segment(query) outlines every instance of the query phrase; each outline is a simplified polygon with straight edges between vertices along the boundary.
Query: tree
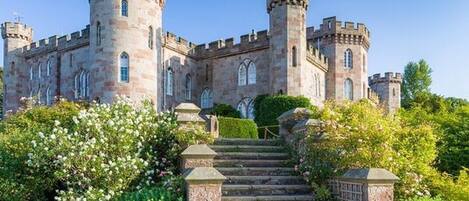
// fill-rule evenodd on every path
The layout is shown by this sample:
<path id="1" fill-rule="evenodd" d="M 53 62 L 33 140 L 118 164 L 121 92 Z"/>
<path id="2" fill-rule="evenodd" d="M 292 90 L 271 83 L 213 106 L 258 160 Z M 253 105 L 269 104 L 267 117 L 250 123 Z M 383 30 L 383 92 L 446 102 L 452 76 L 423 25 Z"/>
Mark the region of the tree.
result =
<path id="1" fill-rule="evenodd" d="M 404 108 L 410 108 L 415 99 L 419 96 L 430 93 L 430 86 L 432 82 L 431 74 L 432 70 L 425 60 L 421 60 L 417 63 L 411 61 L 405 68 L 402 89 L 402 103 Z"/>

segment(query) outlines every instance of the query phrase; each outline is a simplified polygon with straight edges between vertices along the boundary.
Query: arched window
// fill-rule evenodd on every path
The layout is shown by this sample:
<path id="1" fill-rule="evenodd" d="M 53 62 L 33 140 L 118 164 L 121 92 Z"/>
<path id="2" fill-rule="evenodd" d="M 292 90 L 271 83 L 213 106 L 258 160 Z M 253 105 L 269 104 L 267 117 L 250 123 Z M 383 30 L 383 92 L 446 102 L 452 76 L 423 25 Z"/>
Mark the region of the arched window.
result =
<path id="1" fill-rule="evenodd" d="M 50 87 L 48 87 L 46 91 L 46 105 L 51 105 L 52 103 L 52 97 Z"/>
<path id="2" fill-rule="evenodd" d="M 51 75 L 52 62 L 52 58 L 49 58 L 47 62 L 47 64 L 46 75 L 49 76 Z"/>
<path id="3" fill-rule="evenodd" d="M 152 26 L 149 27 L 148 43 L 148 47 L 151 49 L 153 49 L 154 33 Z"/>
<path id="4" fill-rule="evenodd" d="M 172 96 L 173 94 L 173 89 L 174 77 L 174 73 L 172 69 L 170 67 L 167 71 L 166 88 L 166 95 Z"/>
<path id="5" fill-rule="evenodd" d="M 248 84 L 256 84 L 257 75 L 256 74 L 256 66 L 254 62 L 250 61 L 249 60 L 248 71 Z"/>
<path id="6" fill-rule="evenodd" d="M 296 46 L 295 45 L 292 49 L 292 66 L 295 67 L 298 65 L 297 50 Z"/>
<path id="7" fill-rule="evenodd" d="M 75 99 L 78 99 L 80 94 L 80 78 L 78 73 L 76 76 L 75 74 L 74 81 L 74 95 Z"/>
<path id="8" fill-rule="evenodd" d="M 30 80 L 33 80 L 34 78 L 34 71 L 32 65 L 30 68 L 30 73 L 29 71 L 30 75 Z"/>
<path id="9" fill-rule="evenodd" d="M 238 71 L 238 84 L 239 86 L 243 86 L 247 84 L 246 75 L 247 77 L 247 68 L 246 70 L 247 66 L 243 63 L 242 63 L 239 68 Z"/>
<path id="10" fill-rule="evenodd" d="M 396 96 L 396 90 L 397 89 L 393 88 L 393 96 Z"/>
<path id="11" fill-rule="evenodd" d="M 96 42 L 97 46 L 100 46 L 102 41 L 102 27 L 100 22 L 98 20 L 96 27 Z"/>
<path id="12" fill-rule="evenodd" d="M 41 100 L 42 96 L 41 98 L 42 95 L 40 87 L 38 90 L 37 96 L 38 104 L 42 104 L 42 98 Z"/>
<path id="13" fill-rule="evenodd" d="M 185 86 L 185 94 L 186 100 L 191 100 L 192 96 L 192 79 L 190 75 L 188 74 L 186 75 Z"/>
<path id="14" fill-rule="evenodd" d="M 42 75 L 42 65 L 43 64 L 39 63 L 38 68 L 38 78 L 40 79 Z"/>
<path id="15" fill-rule="evenodd" d="M 254 103 L 253 99 L 248 97 L 249 98 L 245 98 L 238 103 L 237 109 L 240 113 L 242 118 L 254 119 Z"/>
<path id="16" fill-rule="evenodd" d="M 83 70 L 80 74 L 80 80 L 79 78 L 80 84 L 80 97 L 86 97 L 86 84 L 87 86 L 86 80 L 86 76 L 87 76 L 85 72 Z"/>
<path id="17" fill-rule="evenodd" d="M 123 82 L 128 83 L 129 81 L 129 55 L 127 53 L 123 52 L 120 56 L 120 82 Z"/>
<path id="18" fill-rule="evenodd" d="M 351 49 L 347 49 L 344 54 L 344 67 L 348 69 L 354 68 L 353 67 L 353 51 L 352 53 Z"/>
<path id="19" fill-rule="evenodd" d="M 347 78 L 344 83 L 344 96 L 346 100 L 353 100 L 353 81 L 351 79 Z"/>
<path id="20" fill-rule="evenodd" d="M 213 106 L 213 95 L 210 89 L 205 89 L 202 94 L 201 97 L 201 108 L 204 109 L 212 108 Z"/>
<path id="21" fill-rule="evenodd" d="M 128 17 L 128 1 L 126 0 L 122 0 L 121 7 L 121 15 L 127 17 Z"/>
<path id="22" fill-rule="evenodd" d="M 366 72 L 367 68 L 367 59 L 365 53 L 363 56 L 363 72 Z"/>
<path id="23" fill-rule="evenodd" d="M 90 97 L 90 74 L 89 71 L 86 75 L 86 80 L 85 95 L 86 97 Z"/>

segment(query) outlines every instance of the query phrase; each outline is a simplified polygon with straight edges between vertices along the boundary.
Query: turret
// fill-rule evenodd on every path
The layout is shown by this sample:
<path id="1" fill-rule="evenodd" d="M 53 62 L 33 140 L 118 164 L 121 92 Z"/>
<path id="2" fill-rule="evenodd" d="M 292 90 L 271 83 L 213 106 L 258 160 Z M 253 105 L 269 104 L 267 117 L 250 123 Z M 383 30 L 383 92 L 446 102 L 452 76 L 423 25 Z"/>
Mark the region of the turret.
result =
<path id="1" fill-rule="evenodd" d="M 164 5 L 164 0 L 90 0 L 90 46 L 91 98 L 106 103 L 112 102 L 117 95 L 121 95 L 129 97 L 134 100 L 138 101 L 143 98 L 149 98 L 157 105 L 157 101 L 159 84 L 157 77 L 162 73 L 158 73 L 161 59 L 162 43 L 162 12 Z"/>
<path id="2" fill-rule="evenodd" d="M 3 109 L 4 113 L 8 111 L 12 111 L 14 112 L 18 109 L 21 97 L 25 97 L 29 95 L 26 83 L 29 79 L 25 60 L 21 53 L 23 52 L 23 47 L 28 45 L 32 42 L 33 32 L 32 28 L 27 26 L 27 25 L 15 22 L 7 22 L 1 25 L 1 33 L 4 40 L 4 76 L 3 80 L 4 84 L 4 94 Z"/>
<path id="3" fill-rule="evenodd" d="M 393 112 L 397 110 L 401 107 L 401 87 L 403 78 L 401 74 L 397 73 L 387 72 L 383 78 L 380 74 L 376 74 L 368 78 L 369 80 L 370 87 L 373 91 L 377 93 L 379 98 L 380 104 L 385 107 L 386 111 Z"/>
<path id="4" fill-rule="evenodd" d="M 302 86 L 306 80 L 302 79 L 301 72 L 306 66 L 307 47 L 306 34 L 306 19 L 308 4 L 309 0 L 267 0 L 267 10 L 270 16 L 270 47 L 271 51 L 270 80 L 271 94 L 282 93 L 289 95 L 297 96 L 302 94 Z"/>
<path id="5" fill-rule="evenodd" d="M 354 101 L 369 97 L 367 92 L 368 82 L 367 78 L 368 74 L 367 62 L 368 58 L 368 51 L 370 47 L 370 32 L 365 25 L 360 23 L 356 24 L 351 22 L 345 22 L 337 21 L 336 17 L 324 18 L 322 23 L 319 29 L 308 28 L 308 43 L 318 47 L 329 59 L 329 67 L 327 75 L 327 82 L 326 95 L 328 99 L 339 100 L 350 100 Z"/>

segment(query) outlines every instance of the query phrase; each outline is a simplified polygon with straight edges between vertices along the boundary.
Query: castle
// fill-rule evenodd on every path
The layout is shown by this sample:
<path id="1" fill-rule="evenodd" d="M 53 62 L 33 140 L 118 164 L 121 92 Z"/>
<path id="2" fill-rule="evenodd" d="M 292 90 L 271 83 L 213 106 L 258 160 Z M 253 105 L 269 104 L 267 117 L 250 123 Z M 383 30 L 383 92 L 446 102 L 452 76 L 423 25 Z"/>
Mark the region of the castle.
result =
<path id="1" fill-rule="evenodd" d="M 151 99 L 159 111 L 168 110 L 182 102 L 192 102 L 204 109 L 212 108 L 217 103 L 229 104 L 238 109 L 245 118 L 253 118 L 253 100 L 256 96 L 264 94 L 281 94 L 308 97 L 314 105 L 321 106 L 326 99 L 355 101 L 360 99 L 378 97 L 381 104 L 391 111 L 400 107 L 400 86 L 403 78 L 400 74 L 386 73 L 384 77 L 378 74 L 368 78 L 367 62 L 370 45 L 370 33 L 364 24 L 356 24 L 349 22 L 343 24 L 334 17 L 324 19 L 319 28 L 305 26 L 309 0 L 266 0 L 270 23 L 269 30 L 249 33 L 240 37 L 240 42 L 236 43 L 234 39 L 219 40 L 205 44 L 195 44 L 171 33 L 163 32 L 162 16 L 165 0 L 90 0 L 90 24 L 83 30 L 64 36 L 53 36 L 33 43 L 33 28 L 17 22 L 7 22 L 2 24 L 1 31 L 4 42 L 4 111 L 17 111 L 21 97 L 36 97 L 41 104 L 52 105 L 55 97 L 63 97 L 69 100 L 80 101 L 97 101 L 110 104 L 117 95 L 125 95 L 134 100 Z"/>

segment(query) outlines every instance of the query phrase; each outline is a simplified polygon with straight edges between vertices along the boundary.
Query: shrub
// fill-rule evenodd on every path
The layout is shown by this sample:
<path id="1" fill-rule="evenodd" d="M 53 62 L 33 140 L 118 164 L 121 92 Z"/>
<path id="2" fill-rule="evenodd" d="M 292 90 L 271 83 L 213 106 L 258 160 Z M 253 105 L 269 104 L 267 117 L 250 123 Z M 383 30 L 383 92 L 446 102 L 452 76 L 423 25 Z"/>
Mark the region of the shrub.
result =
<path id="1" fill-rule="evenodd" d="M 431 126 L 424 124 L 413 126 L 401 121 L 397 117 L 385 115 L 383 111 L 377 108 L 367 101 L 363 101 L 356 103 L 349 103 L 339 104 L 330 102 L 317 114 L 324 123 L 324 130 L 326 134 L 326 138 L 320 141 L 316 140 L 315 133 L 309 133 L 299 139 L 304 141 L 306 150 L 302 152 L 300 159 L 300 169 L 309 180 L 324 185 L 328 179 L 341 175 L 347 170 L 353 168 L 373 167 L 386 169 L 397 175 L 400 179 L 395 187 L 397 198 L 406 198 L 418 195 L 430 195 L 429 180 L 424 176 L 433 171 L 431 165 L 436 156 L 436 137 Z"/>
<path id="2" fill-rule="evenodd" d="M 53 198 L 55 194 L 55 190 L 58 186 L 59 182 L 54 173 L 58 167 L 50 167 L 51 169 L 44 170 L 35 166 L 28 166 L 26 162 L 29 160 L 28 156 L 33 150 L 32 142 L 39 142 L 38 133 L 50 133 L 53 129 L 54 121 L 58 120 L 64 125 L 69 127 L 70 131 L 74 129 L 72 117 L 78 114 L 82 106 L 74 103 L 61 101 L 54 106 L 49 108 L 45 107 L 37 107 L 23 111 L 11 116 L 0 123 L 0 200 L 26 200 L 35 199 L 40 200 Z"/>
<path id="3" fill-rule="evenodd" d="M 117 201 L 183 201 L 183 198 L 175 196 L 164 188 L 160 187 L 156 188 L 145 188 L 131 193 L 127 193 L 120 197 Z"/>
<path id="4" fill-rule="evenodd" d="M 258 139 L 257 128 L 257 126 L 254 121 L 247 119 L 226 118 L 222 117 L 223 118 L 219 118 L 219 125 L 220 135 L 225 138 L 245 138 Z"/>
<path id="5" fill-rule="evenodd" d="M 16 115 L 9 119 L 1 126 L 0 145 L 0 187 L 8 186 L 0 189 L 0 200 L 50 200 L 54 198 L 58 200 L 106 200 L 118 198 L 124 191 L 134 191 L 147 187 L 171 184 L 166 180 L 162 181 L 165 176 L 170 178 L 177 173 L 177 162 L 183 147 L 180 145 L 209 140 L 200 130 L 194 129 L 185 138 L 177 134 L 176 125 L 176 119 L 174 113 L 165 113 L 157 114 L 150 102 L 144 102 L 138 107 L 131 104 L 129 100 L 119 98 L 113 105 L 102 104 L 78 111 L 78 107 L 71 103 L 62 103 L 51 108 L 35 108 L 29 111 Z M 65 109 L 69 104 L 71 109 Z"/>
<path id="6" fill-rule="evenodd" d="M 255 101 L 255 117 L 256 115 L 255 122 L 260 126 L 265 126 L 278 125 L 277 118 L 284 113 L 292 109 L 300 107 L 307 108 L 311 107 L 311 104 L 308 98 L 302 97 L 295 97 L 289 96 L 282 95 L 278 96 L 259 96 Z"/>
<path id="7" fill-rule="evenodd" d="M 241 115 L 239 111 L 238 111 L 230 105 L 226 104 L 218 104 L 213 108 L 213 112 L 212 113 L 217 116 L 225 117 L 240 118 L 241 118 Z"/>

